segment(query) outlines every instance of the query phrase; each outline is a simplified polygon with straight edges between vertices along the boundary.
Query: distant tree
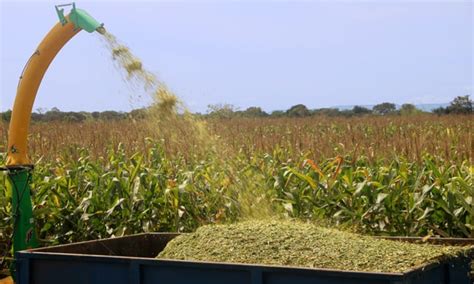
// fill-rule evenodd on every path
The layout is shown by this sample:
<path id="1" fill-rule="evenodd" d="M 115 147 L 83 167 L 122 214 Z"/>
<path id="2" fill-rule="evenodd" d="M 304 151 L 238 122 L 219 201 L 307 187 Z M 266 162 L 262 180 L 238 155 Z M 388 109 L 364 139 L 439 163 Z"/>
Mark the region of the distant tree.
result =
<path id="1" fill-rule="evenodd" d="M 271 111 L 273 112 L 269 115 L 272 117 L 282 117 L 286 116 L 286 112 L 281 110 L 274 110 L 276 111 Z"/>
<path id="2" fill-rule="evenodd" d="M 230 118 L 234 116 L 235 116 L 235 112 L 239 109 L 230 104 L 215 104 L 213 105 L 208 105 L 208 109 L 207 112 L 209 117 L 224 118 Z"/>
<path id="3" fill-rule="evenodd" d="M 96 111 L 95 111 L 91 113 L 92 118 L 95 119 L 99 119 L 100 117 L 100 112 Z"/>
<path id="4" fill-rule="evenodd" d="M 41 113 L 33 112 L 31 115 L 31 120 L 34 121 L 43 121 L 45 116 L 45 115 Z"/>
<path id="5" fill-rule="evenodd" d="M 129 116 L 134 119 L 144 119 L 146 116 L 146 110 L 142 108 L 140 109 L 135 109 L 131 111 L 130 110 Z"/>
<path id="6" fill-rule="evenodd" d="M 85 120 L 86 120 L 87 116 L 82 113 L 78 112 L 65 112 L 67 113 L 63 113 L 63 115 L 62 119 L 65 121 L 70 122 L 81 122 Z"/>
<path id="7" fill-rule="evenodd" d="M 461 114 L 469 114 L 473 113 L 473 103 L 469 95 L 465 95 L 467 96 L 459 96 L 454 99 L 446 109 L 448 113 Z"/>
<path id="8" fill-rule="evenodd" d="M 50 110 L 45 112 L 43 116 L 42 120 L 47 121 L 55 121 L 60 120 L 62 119 L 64 115 L 57 107 L 54 107 Z"/>
<path id="9" fill-rule="evenodd" d="M 365 107 L 356 105 L 356 106 L 353 107 L 352 112 L 357 115 L 368 114 L 372 113 L 373 112 L 369 109 Z"/>
<path id="10" fill-rule="evenodd" d="M 84 117 L 84 120 L 92 120 L 93 118 L 92 119 L 92 114 L 90 112 L 82 111 L 77 114 L 79 114 Z"/>
<path id="11" fill-rule="evenodd" d="M 392 103 L 387 102 L 383 102 L 385 103 L 378 104 L 373 107 L 373 112 L 377 114 L 384 115 L 385 115 L 397 112 L 396 111 L 396 105 Z"/>
<path id="12" fill-rule="evenodd" d="M 126 118 L 126 115 L 123 113 L 115 111 L 102 111 L 104 112 L 100 112 L 99 117 L 100 119 L 105 120 L 117 120 Z"/>
<path id="13" fill-rule="evenodd" d="M 8 110 L 2 113 L 1 114 L 1 120 L 4 121 L 9 122 L 11 118 L 12 111 L 10 110 Z"/>
<path id="14" fill-rule="evenodd" d="M 293 106 L 285 112 L 290 117 L 304 117 L 312 115 L 306 106 L 302 104 L 298 104 Z"/>
<path id="15" fill-rule="evenodd" d="M 347 110 L 338 110 L 338 112 L 333 115 L 337 116 L 341 116 L 350 117 L 354 115 L 353 111 L 351 110 L 345 109 Z"/>
<path id="16" fill-rule="evenodd" d="M 246 111 L 241 112 L 241 115 L 245 117 L 265 117 L 269 115 L 259 107 L 250 107 L 245 110 Z"/>
<path id="17" fill-rule="evenodd" d="M 443 107 L 439 107 L 434 109 L 433 108 L 432 112 L 438 115 L 447 114 L 447 109 Z"/>
<path id="18" fill-rule="evenodd" d="M 334 116 L 342 115 L 342 112 L 338 111 L 340 110 L 336 108 L 321 108 L 319 109 L 315 109 L 311 111 L 311 114 L 314 115 Z"/>
<path id="19" fill-rule="evenodd" d="M 421 112 L 421 110 L 417 109 L 415 105 L 407 103 L 402 105 L 400 109 L 400 114 L 403 115 L 411 115 L 416 114 Z"/>
<path id="20" fill-rule="evenodd" d="M 45 108 L 40 107 L 36 109 L 36 112 L 41 115 L 45 113 L 47 109 Z"/>

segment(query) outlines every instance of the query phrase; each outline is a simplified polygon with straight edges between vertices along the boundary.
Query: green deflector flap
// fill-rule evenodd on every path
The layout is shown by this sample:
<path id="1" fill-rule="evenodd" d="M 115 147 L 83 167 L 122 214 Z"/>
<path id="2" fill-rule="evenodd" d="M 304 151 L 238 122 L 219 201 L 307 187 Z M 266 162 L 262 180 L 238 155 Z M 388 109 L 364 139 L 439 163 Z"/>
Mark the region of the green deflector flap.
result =
<path id="1" fill-rule="evenodd" d="M 95 31 L 98 28 L 103 26 L 85 11 L 81 9 L 79 9 L 73 8 L 69 16 L 70 19 L 74 24 L 76 28 L 80 28 L 86 31 L 91 33 Z"/>

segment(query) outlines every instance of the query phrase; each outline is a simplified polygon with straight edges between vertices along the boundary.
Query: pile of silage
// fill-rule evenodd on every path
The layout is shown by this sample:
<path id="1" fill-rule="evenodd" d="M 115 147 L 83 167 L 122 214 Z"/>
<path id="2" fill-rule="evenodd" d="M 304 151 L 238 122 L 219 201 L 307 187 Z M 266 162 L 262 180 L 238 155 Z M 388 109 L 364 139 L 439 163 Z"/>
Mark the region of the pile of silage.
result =
<path id="1" fill-rule="evenodd" d="M 312 224 L 294 221 L 247 221 L 228 225 L 211 225 L 200 227 L 196 232 L 179 236 L 169 242 L 165 249 L 156 258 L 185 260 L 242 263 L 276 265 L 359 271 L 386 272 L 402 272 L 423 265 L 437 262 L 467 252 L 466 248 L 406 243 L 380 239 L 318 226 Z"/>

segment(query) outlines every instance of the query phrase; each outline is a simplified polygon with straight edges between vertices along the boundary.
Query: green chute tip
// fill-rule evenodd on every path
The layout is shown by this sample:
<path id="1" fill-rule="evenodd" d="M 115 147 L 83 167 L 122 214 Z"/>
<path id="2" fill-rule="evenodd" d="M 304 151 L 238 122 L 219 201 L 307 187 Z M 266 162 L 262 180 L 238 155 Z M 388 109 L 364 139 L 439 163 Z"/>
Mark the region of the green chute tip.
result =
<path id="1" fill-rule="evenodd" d="M 103 28 L 103 24 L 100 23 L 91 16 L 84 10 L 76 8 L 74 1 L 73 3 L 57 5 L 55 7 L 60 21 L 64 26 L 68 22 L 64 14 L 64 9 L 61 7 L 72 6 L 72 8 L 69 14 L 69 19 L 74 25 L 76 29 L 82 29 L 90 33 L 97 31 L 102 34 L 105 33 L 105 29 Z"/>

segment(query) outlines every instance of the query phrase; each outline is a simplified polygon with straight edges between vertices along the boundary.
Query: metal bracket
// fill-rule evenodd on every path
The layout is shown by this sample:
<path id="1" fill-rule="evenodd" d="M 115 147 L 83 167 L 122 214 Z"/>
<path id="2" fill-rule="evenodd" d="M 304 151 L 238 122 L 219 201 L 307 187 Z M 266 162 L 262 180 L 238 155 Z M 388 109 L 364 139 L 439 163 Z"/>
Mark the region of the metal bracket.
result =
<path id="1" fill-rule="evenodd" d="M 60 21 L 63 26 L 66 24 L 67 24 L 67 20 L 64 15 L 64 9 L 60 9 L 61 7 L 72 6 L 73 6 L 73 11 L 75 8 L 75 4 L 73 1 L 72 3 L 56 5 L 55 6 L 56 11 Z"/>

